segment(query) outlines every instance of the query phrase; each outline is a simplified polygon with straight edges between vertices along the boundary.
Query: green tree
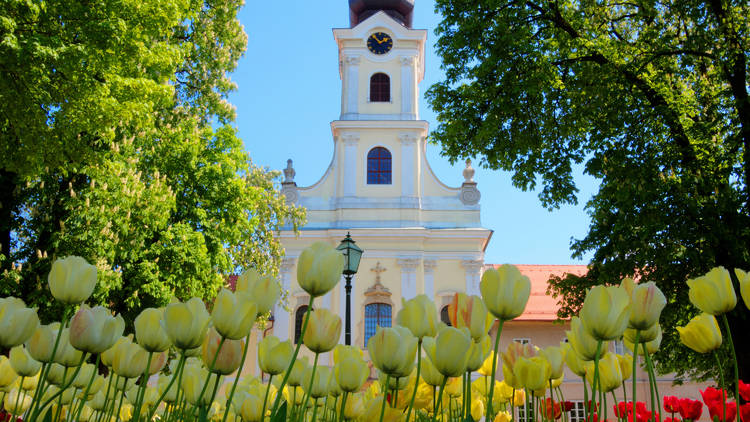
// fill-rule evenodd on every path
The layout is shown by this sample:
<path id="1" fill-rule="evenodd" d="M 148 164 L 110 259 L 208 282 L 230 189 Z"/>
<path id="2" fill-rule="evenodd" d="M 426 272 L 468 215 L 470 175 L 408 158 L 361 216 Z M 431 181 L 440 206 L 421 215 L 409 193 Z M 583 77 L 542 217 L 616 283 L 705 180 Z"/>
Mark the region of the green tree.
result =
<path id="1" fill-rule="evenodd" d="M 275 274 L 284 251 L 273 233 L 286 223 L 296 228 L 305 216 L 300 208 L 287 206 L 274 181 L 278 174 L 253 166 L 233 126 L 234 110 L 225 97 L 235 87 L 229 76 L 246 46 L 246 36 L 237 18 L 240 1 L 151 0 L 134 2 L 89 2 L 1 0 L 0 5 L 0 157 L 0 270 L 0 296 L 15 295 L 40 308 L 45 319 L 60 317 L 46 286 L 46 275 L 55 257 L 76 254 L 98 265 L 100 281 L 94 299 L 120 312 L 130 321 L 142 307 L 166 305 L 171 296 L 212 298 L 229 274 L 250 266 Z"/>
<path id="2" fill-rule="evenodd" d="M 686 279 L 703 274 L 714 266 L 750 269 L 750 103 L 748 99 L 748 49 L 750 45 L 750 5 L 744 1 L 724 0 L 661 2 L 635 0 L 594 2 L 438 0 L 436 8 L 444 17 L 436 32 L 446 79 L 432 86 L 427 95 L 441 122 L 432 136 L 451 160 L 477 155 L 488 168 L 512 171 L 512 183 L 523 190 L 540 188 L 540 201 L 550 209 L 577 202 L 577 188 L 571 171 L 578 165 L 601 182 L 598 192 L 585 204 L 592 221 L 587 235 L 571 244 L 574 257 L 594 251 L 588 276 L 551 280 L 551 292 L 560 296 L 563 318 L 578 311 L 588 286 L 603 283 L 616 284 L 627 275 L 657 282 L 670 301 L 662 317 L 665 337 L 659 356 L 660 369 L 694 377 L 711 377 L 712 360 L 698 356 L 679 344 L 674 326 L 685 323 L 697 311 L 688 303 Z M 750 378 L 750 338 L 742 335 L 748 319 L 747 309 L 740 303 L 730 317 L 741 364 L 741 377 Z"/>

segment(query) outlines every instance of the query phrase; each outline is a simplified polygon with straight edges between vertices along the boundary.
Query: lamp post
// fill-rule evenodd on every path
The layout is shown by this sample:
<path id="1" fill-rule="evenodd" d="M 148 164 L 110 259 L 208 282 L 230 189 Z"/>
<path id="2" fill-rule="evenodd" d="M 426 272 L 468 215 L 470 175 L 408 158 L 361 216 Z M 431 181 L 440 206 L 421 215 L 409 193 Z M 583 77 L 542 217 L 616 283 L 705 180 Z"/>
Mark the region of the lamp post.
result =
<path id="1" fill-rule="evenodd" d="M 351 283 L 352 275 L 356 274 L 358 269 L 363 250 L 356 246 L 355 242 L 351 237 L 348 231 L 346 236 L 336 249 L 342 251 L 345 258 L 345 264 L 343 272 L 346 278 L 346 282 L 345 286 L 346 294 L 345 323 L 345 345 L 351 345 Z"/>

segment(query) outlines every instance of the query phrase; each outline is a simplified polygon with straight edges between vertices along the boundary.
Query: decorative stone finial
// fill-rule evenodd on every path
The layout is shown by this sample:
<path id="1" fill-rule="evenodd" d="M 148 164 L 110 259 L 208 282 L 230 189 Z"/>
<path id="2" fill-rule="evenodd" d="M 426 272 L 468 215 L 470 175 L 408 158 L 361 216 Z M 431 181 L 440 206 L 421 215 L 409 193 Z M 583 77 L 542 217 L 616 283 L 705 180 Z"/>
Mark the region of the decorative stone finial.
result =
<path id="1" fill-rule="evenodd" d="M 292 159 L 288 159 L 287 162 L 287 167 L 283 170 L 284 172 L 285 178 L 284 183 L 293 183 L 296 172 L 293 167 L 293 163 Z"/>
<path id="2" fill-rule="evenodd" d="M 473 178 L 476 171 L 472 168 L 470 159 L 466 159 L 466 167 L 463 171 L 463 176 L 465 179 L 464 183 L 470 183 L 474 182 Z"/>

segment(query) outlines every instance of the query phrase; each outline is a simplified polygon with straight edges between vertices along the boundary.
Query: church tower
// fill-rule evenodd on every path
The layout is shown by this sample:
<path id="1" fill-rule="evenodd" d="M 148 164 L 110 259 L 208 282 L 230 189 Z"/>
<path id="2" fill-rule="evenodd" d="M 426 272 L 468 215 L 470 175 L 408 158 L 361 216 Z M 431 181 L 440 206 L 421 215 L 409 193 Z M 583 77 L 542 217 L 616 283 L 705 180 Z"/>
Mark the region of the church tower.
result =
<path id="1" fill-rule="evenodd" d="M 288 161 L 282 188 L 288 202 L 307 208 L 307 222 L 298 235 L 289 229 L 280 233 L 286 254 L 281 270 L 282 285 L 288 292 L 288 310 L 280 306 L 274 312 L 274 334 L 282 339 L 295 339 L 309 298 L 296 282 L 296 259 L 304 248 L 317 241 L 324 241 L 336 246 L 348 233 L 364 251 L 358 273 L 354 276 L 352 294 L 352 344 L 364 348 L 377 325 L 391 326 L 403 300 L 425 293 L 441 310 L 457 291 L 477 295 L 484 252 L 493 231 L 480 227 L 480 196 L 469 161 L 463 173 L 464 181 L 460 187 L 450 187 L 438 180 L 427 162 L 425 151 L 429 123 L 419 119 L 419 85 L 424 75 L 426 30 L 412 28 L 413 0 L 349 0 L 350 27 L 333 29 L 333 35 L 338 47 L 341 84 L 341 109 L 337 120 L 330 122 L 335 154 L 320 180 L 311 186 L 296 186 L 292 159 Z M 315 302 L 315 306 L 330 309 L 344 318 L 344 278 L 338 287 Z"/>

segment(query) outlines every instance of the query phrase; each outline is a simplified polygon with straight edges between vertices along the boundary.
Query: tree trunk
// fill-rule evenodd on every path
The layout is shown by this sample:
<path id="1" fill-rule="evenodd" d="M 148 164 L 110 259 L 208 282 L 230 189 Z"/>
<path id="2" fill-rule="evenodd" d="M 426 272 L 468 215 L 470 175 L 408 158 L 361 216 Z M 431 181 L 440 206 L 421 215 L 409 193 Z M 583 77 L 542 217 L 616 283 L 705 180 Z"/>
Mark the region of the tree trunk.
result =
<path id="1" fill-rule="evenodd" d="M 4 258 L 0 263 L 0 271 L 10 269 L 12 263 L 11 256 L 11 236 L 13 225 L 13 214 L 18 205 L 16 195 L 17 177 L 16 173 L 5 170 L 0 170 L 0 252 Z"/>

